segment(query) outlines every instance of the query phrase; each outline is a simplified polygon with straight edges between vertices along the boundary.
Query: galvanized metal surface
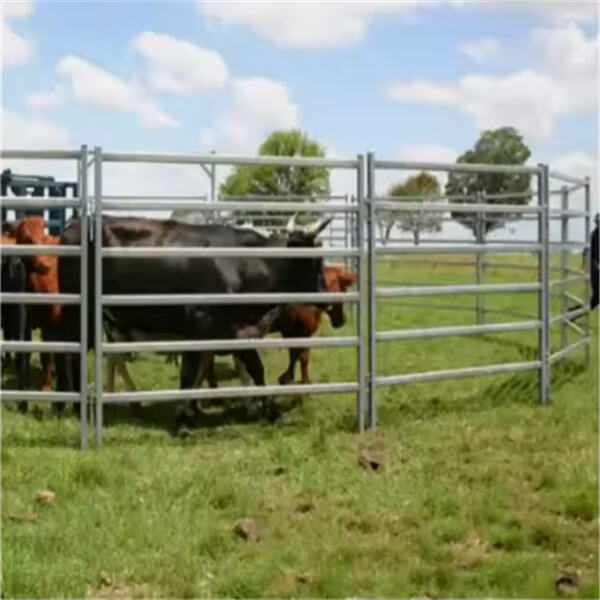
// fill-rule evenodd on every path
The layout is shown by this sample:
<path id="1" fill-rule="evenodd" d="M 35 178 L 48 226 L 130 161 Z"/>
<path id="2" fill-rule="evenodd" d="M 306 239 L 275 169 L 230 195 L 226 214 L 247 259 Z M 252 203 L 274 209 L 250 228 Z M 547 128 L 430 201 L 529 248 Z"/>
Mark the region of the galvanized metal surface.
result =
<path id="1" fill-rule="evenodd" d="M 241 253 L 240 248 L 214 247 L 120 247 L 116 248 L 103 248 L 101 252 L 102 256 L 108 258 L 143 258 L 150 259 L 162 257 L 227 258 L 251 257 L 274 258 L 324 258 L 352 256 L 358 256 L 360 251 L 356 249 L 300 248 L 281 248 L 247 247 Z"/>
<path id="2" fill-rule="evenodd" d="M 199 304 L 206 305 L 227 305 L 305 303 L 354 302 L 359 300 L 358 292 L 324 292 L 322 293 L 274 293 L 206 294 L 150 294 L 124 295 L 105 295 L 102 299 L 103 306 L 124 306 L 173 305 Z"/>
<path id="3" fill-rule="evenodd" d="M 94 328 L 95 338 L 94 342 L 95 354 L 94 377 L 95 425 L 95 439 L 96 449 L 100 449 L 102 445 L 103 411 L 103 360 L 102 347 L 104 334 L 103 329 L 103 290 L 102 281 L 103 277 L 102 232 L 102 215 L 103 211 L 102 194 L 102 177 L 103 155 L 100 147 L 94 147 L 94 198 L 95 202 L 93 258 L 94 270 Z"/>
<path id="4" fill-rule="evenodd" d="M 225 387 L 217 389 L 198 388 L 154 391 L 105 393 L 103 400 L 106 404 L 137 402 L 150 402 L 181 401 L 197 399 L 224 399 L 236 397 L 259 397 L 277 395 L 331 394 L 354 393 L 358 391 L 358 382 L 343 382 L 341 383 L 317 384 L 271 385 L 254 387 Z"/>
<path id="5" fill-rule="evenodd" d="M 80 294 L 44 294 L 24 292 L 25 293 L 7 292 L 0 293 L 0 301 L 5 304 L 22 304 L 33 305 L 56 304 L 67 304 L 71 305 L 80 303 Z"/>
<path id="6" fill-rule="evenodd" d="M 472 335 L 494 333 L 502 333 L 516 331 L 538 330 L 542 327 L 540 321 L 529 321 L 525 322 L 490 324 L 464 326 L 442 327 L 394 330 L 390 330 L 383 332 L 377 332 L 376 337 L 377 341 L 395 341 L 415 339 L 422 339 L 448 337 L 463 335 Z"/>
<path id="7" fill-rule="evenodd" d="M 0 247 L 1 251 L 4 256 L 32 256 L 47 255 L 70 256 L 79 256 L 80 252 L 80 246 L 54 245 L 42 245 L 44 244 L 34 245 L 16 244 L 14 245 L 1 245 Z"/>
<path id="8" fill-rule="evenodd" d="M 182 341 L 152 342 L 125 342 L 103 343 L 102 350 L 104 354 L 117 353 L 142 352 L 165 352 L 176 353 L 192 351 L 214 351 L 252 349 L 264 349 L 273 348 L 277 349 L 294 348 L 358 347 L 358 338 L 353 336 L 344 337 L 320 337 L 282 338 L 259 338 L 241 339 Z"/>
<path id="9" fill-rule="evenodd" d="M 376 288 L 376 297 L 421 296 L 456 295 L 465 294 L 500 293 L 532 292 L 539 291 L 541 287 L 539 283 L 521 283 L 517 284 L 486 284 L 478 285 L 474 284 L 454 285 L 424 286 L 409 286 L 390 288 Z"/>
<path id="10" fill-rule="evenodd" d="M 532 361 L 528 362 L 521 362 L 454 369 L 415 373 L 400 375 L 378 377 L 376 383 L 378 387 L 382 387 L 394 385 L 401 385 L 412 383 L 477 376 L 488 375 L 529 370 L 540 369 L 541 365 L 541 361 Z"/>
<path id="11" fill-rule="evenodd" d="M 539 358 L 540 362 L 539 383 L 539 399 L 542 404 L 547 404 L 551 401 L 550 394 L 550 301 L 549 297 L 550 291 L 549 248 L 549 223 L 548 219 L 549 203 L 549 173 L 547 165 L 539 165 L 538 185 L 539 205 L 542 209 L 541 216 L 538 221 L 538 239 L 540 246 L 539 255 L 539 279 L 541 286 L 538 296 L 539 316 L 542 326 L 539 331 Z"/>
<path id="12" fill-rule="evenodd" d="M 167 199 L 163 200 L 140 201 L 136 200 L 103 200 L 103 207 L 105 211 L 112 210 L 192 210 L 196 212 L 231 211 L 268 211 L 290 213 L 351 213 L 357 210 L 356 206 L 341 204 L 331 204 L 300 202 L 296 203 L 292 202 L 221 202 L 175 201 Z"/>
<path id="13" fill-rule="evenodd" d="M 555 250 L 566 256 L 568 250 L 582 246 L 561 231 L 561 243 L 549 242 L 549 220 L 561 219 L 561 229 L 572 218 L 586 219 L 586 240 L 589 245 L 590 205 L 589 178 L 585 181 L 549 171 L 547 166 L 527 167 L 428 163 L 378 160 L 369 152 L 366 164 L 362 155 L 352 159 L 310 159 L 290 157 L 230 157 L 211 155 L 171 155 L 128 153 L 104 153 L 97 147 L 90 161 L 85 145 L 78 151 L 3 151 L 2 158 L 76 159 L 81 198 L 58 199 L 50 198 L 1 198 L 1 206 L 78 207 L 82 219 L 82 246 L 2 246 L 5 256 L 57 255 L 81 256 L 81 294 L 1 294 L 2 302 L 42 304 L 51 303 L 82 304 L 80 342 L 3 343 L 2 350 L 27 351 L 77 352 L 87 346 L 87 305 L 88 291 L 87 252 L 88 205 L 95 207 L 93 224 L 95 283 L 94 287 L 95 327 L 95 436 L 97 449 L 102 446 L 103 404 L 136 401 L 177 401 L 193 398 L 219 398 L 316 393 L 356 393 L 357 425 L 360 432 L 365 428 L 365 408 L 369 408 L 368 427 L 376 427 L 376 387 L 536 369 L 540 370 L 540 400 L 549 402 L 550 364 L 583 345 L 589 353 L 589 307 L 566 311 L 566 303 L 557 317 L 549 317 L 550 286 L 561 286 L 563 300 L 582 301 L 565 289 L 568 282 L 585 281 L 589 293 L 588 277 L 561 261 L 561 279 L 550 281 L 550 251 Z M 341 294 L 246 294 L 102 296 L 102 258 L 177 256 L 210 257 L 239 257 L 239 248 L 101 248 L 102 209 L 171 210 L 178 208 L 206 211 L 211 215 L 233 211 L 281 212 L 336 213 L 343 215 L 343 231 L 330 227 L 330 241 L 343 242 L 343 248 L 287 249 L 262 248 L 245 251 L 243 256 L 357 259 L 357 291 Z M 357 347 L 357 381 L 344 383 L 189 390 L 174 390 L 104 394 L 102 385 L 103 354 L 136 351 L 184 351 L 239 350 L 247 348 L 334 347 Z M 211 304 L 334 302 L 357 303 L 357 337 L 238 340 L 189 340 L 174 342 L 103 343 L 102 305 Z M 532 330 L 539 330 L 540 359 L 536 361 L 377 377 L 376 343 L 383 342 Z M 376 332 L 376 301 L 405 296 L 506 293 L 538 292 L 539 301 L 538 320 L 505 323 L 426 328 Z M 474 202 L 424 203 L 423 197 L 410 204 L 376 198 L 376 169 L 433 170 L 479 173 L 522 173 L 537 175 L 539 206 L 493 205 L 486 201 L 531 197 L 533 192 L 487 195 Z M 479 267 L 479 282 L 483 282 L 483 268 L 508 264 L 484 262 L 485 253 L 538 253 L 539 283 L 381 287 L 375 285 L 376 260 L 386 260 L 388 255 L 473 254 Z M 521 239 L 497 243 L 466 244 L 461 240 L 424 240 L 427 246 L 410 247 L 401 239 L 398 245 L 378 247 L 375 227 L 378 209 L 399 211 L 462 212 L 484 221 L 490 213 L 519 214 L 521 219 L 538 222 L 538 240 L 534 244 Z M 243 201 L 217 200 L 213 171 L 220 164 L 319 166 L 349 169 L 356 171 L 356 201 L 349 202 L 347 197 L 321 197 L 307 203 L 305 198 L 259 198 Z M 102 196 L 102 164 L 107 161 L 210 165 L 211 203 L 202 196 Z M 80 352 L 81 389 L 76 393 L 2 392 L 2 401 L 80 401 L 82 449 L 87 443 L 87 353 Z M 549 176 L 574 184 L 567 192 L 586 185 L 586 211 L 571 210 L 563 204 L 560 210 L 549 210 Z M 560 323 L 585 337 L 549 356 L 549 328 Z M 87 166 L 95 165 L 94 203 L 88 203 Z M 586 315 L 585 329 L 571 322 L 580 315 Z M 513 314 L 509 311 L 482 310 L 480 315 L 494 313 Z M 272 216 L 284 222 L 287 214 Z M 511 264 L 511 268 L 529 268 L 524 265 Z M 449 310 L 465 309 L 447 306 Z"/>

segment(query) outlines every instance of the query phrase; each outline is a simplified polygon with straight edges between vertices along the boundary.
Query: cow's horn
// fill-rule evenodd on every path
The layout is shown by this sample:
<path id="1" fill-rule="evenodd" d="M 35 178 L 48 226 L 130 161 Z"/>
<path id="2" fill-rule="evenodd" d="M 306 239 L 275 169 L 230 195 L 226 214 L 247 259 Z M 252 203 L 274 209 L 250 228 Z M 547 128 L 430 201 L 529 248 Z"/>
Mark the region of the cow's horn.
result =
<path id="1" fill-rule="evenodd" d="M 295 229 L 296 225 L 295 224 L 296 218 L 298 213 L 294 213 L 287 223 L 287 227 L 286 228 L 289 233 L 292 233 Z"/>
<path id="2" fill-rule="evenodd" d="M 314 223 L 307 228 L 307 233 L 315 237 L 329 225 L 333 219 L 333 216 L 323 220 L 320 220 Z"/>

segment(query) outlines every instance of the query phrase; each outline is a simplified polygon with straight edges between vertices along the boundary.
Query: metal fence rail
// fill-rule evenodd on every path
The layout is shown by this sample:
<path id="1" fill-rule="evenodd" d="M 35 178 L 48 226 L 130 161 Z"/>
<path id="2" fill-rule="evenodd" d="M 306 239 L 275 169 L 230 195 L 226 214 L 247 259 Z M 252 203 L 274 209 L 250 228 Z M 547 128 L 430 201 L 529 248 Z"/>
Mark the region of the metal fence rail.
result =
<path id="1" fill-rule="evenodd" d="M 3 352 L 29 352 L 78 353 L 82 388 L 77 392 L 1 391 L 1 401 L 80 402 L 81 448 L 88 447 L 87 349 L 88 345 L 88 296 L 92 293 L 95 331 L 93 382 L 95 445 L 101 448 L 105 405 L 135 402 L 179 402 L 183 400 L 306 394 L 356 394 L 357 430 L 377 425 L 377 391 L 382 388 L 413 383 L 527 371 L 539 371 L 539 401 L 549 403 L 551 365 L 583 348 L 589 362 L 589 280 L 586 272 L 569 265 L 570 251 L 590 246 L 590 181 L 555 172 L 544 165 L 530 166 L 434 163 L 379 160 L 372 154 L 344 159 L 107 152 L 96 146 L 91 158 L 85 145 L 76 151 L 2 151 L 2 159 L 71 160 L 77 164 L 79 195 L 73 198 L 30 198 L 0 197 L 2 208 L 73 208 L 81 216 L 81 246 L 9 245 L 1 247 L 4 257 L 45 255 L 80 257 L 80 293 L 74 294 L 1 293 L 2 304 L 80 305 L 80 341 L 7 341 L 0 343 Z M 246 227 L 267 220 L 273 229 L 282 226 L 292 213 L 336 216 L 329 226 L 326 248 L 244 248 L 244 256 L 270 258 L 307 258 L 340 259 L 347 268 L 357 269 L 357 291 L 317 293 L 173 294 L 113 294 L 103 291 L 103 259 L 175 257 L 214 258 L 239 257 L 239 247 L 102 247 L 103 213 L 130 210 L 175 210 L 205 213 L 208 222 L 227 223 L 243 220 Z M 276 348 L 356 348 L 356 380 L 331 383 L 122 392 L 103 391 L 103 359 L 117 354 L 135 352 L 211 352 Z M 346 302 L 356 313 L 356 335 L 325 337 L 104 342 L 103 311 L 108 307 L 142 306 L 278 304 Z M 538 354 L 537 360 L 411 373 L 378 375 L 377 344 L 511 332 L 537 332 Z M 218 197 L 214 174 L 220 165 L 319 167 L 350 170 L 356 175 L 351 194 L 323 196 L 265 196 Z M 517 193 L 417 196 L 402 201 L 377 193 L 377 175 L 380 170 L 516 174 L 528 175 L 533 182 L 529 190 Z M 461 213 L 463 221 L 482 224 L 500 214 L 503 219 L 528 221 L 537 225 L 536 240 L 517 239 L 488 241 L 477 236 L 473 243 L 457 238 L 424 238 L 417 247 L 410 238 L 377 236 L 383 214 L 435 214 L 444 222 L 454 221 L 453 213 Z M 105 163 L 142 163 L 202 166 L 211 180 L 210 196 L 199 194 L 165 196 L 103 193 Z M 393 302 L 399 306 L 422 306 L 402 299 L 465 295 L 475 297 L 475 305 L 432 304 L 430 309 L 474 312 L 474 324 L 383 330 L 378 327 L 377 303 Z M 470 267 L 476 276 L 476 283 L 436 285 L 377 283 L 377 264 L 410 256 L 409 264 L 432 264 L 426 256 L 454 255 L 469 255 L 473 261 L 441 260 L 435 264 Z M 537 295 L 537 316 L 506 308 L 485 308 L 484 299 L 490 295 L 528 293 Z M 496 268 L 538 272 L 534 282 L 485 283 L 486 271 Z M 525 254 L 535 257 L 536 265 L 486 260 L 492 254 Z M 583 218 L 586 233 L 583 241 L 569 239 L 569 221 Z M 570 206 L 572 192 L 584 188 L 584 206 Z M 484 323 L 487 314 L 518 318 L 515 322 Z M 550 221 L 560 221 L 560 241 L 550 239 Z M 549 303 L 553 295 L 560 297 L 560 313 L 552 316 Z M 571 283 L 581 283 L 586 287 L 582 298 L 569 289 Z M 94 168 L 94 194 L 88 193 L 88 169 Z M 89 263 L 95 268 L 94 289 L 89 291 Z M 550 205 L 550 196 L 560 195 L 560 208 Z M 553 330 L 560 330 L 560 345 L 552 344 Z M 550 190 L 551 179 L 563 183 L 561 190 Z M 560 254 L 560 264 L 549 264 L 552 252 Z M 574 343 L 568 340 L 567 331 L 579 337 Z M 88 240 L 92 240 L 93 255 L 88 257 Z M 512 205 L 517 200 L 534 203 Z"/>

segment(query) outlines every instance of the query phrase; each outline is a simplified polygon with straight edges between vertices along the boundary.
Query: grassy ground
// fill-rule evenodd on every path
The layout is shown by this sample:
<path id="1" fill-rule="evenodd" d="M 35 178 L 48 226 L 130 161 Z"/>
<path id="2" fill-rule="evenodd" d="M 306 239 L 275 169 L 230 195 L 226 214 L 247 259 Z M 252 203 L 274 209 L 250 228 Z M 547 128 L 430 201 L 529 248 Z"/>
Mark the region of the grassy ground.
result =
<path id="1" fill-rule="evenodd" d="M 107 412 L 103 451 L 78 452 L 78 422 L 73 418 L 58 419 L 45 410 L 24 416 L 5 406 L 2 413 L 2 592 L 4 597 L 371 597 L 375 596 L 486 597 L 556 597 L 555 579 L 564 570 L 579 571 L 578 597 L 598 597 L 598 315 L 593 316 L 592 368 L 586 372 L 582 351 L 553 366 L 553 405 L 537 405 L 537 374 L 530 372 L 381 389 L 378 396 L 378 433 L 355 435 L 355 398 L 349 395 L 298 398 L 287 404 L 283 422 L 269 426 L 238 402 L 224 412 L 213 410 L 190 439 L 180 441 L 169 436 L 173 406 L 147 407 L 139 421 L 127 420 L 125 411 Z M 536 359 L 535 332 L 380 344 L 377 372 L 391 374 Z M 474 323 L 473 297 L 423 298 L 381 303 L 377 315 L 378 329 Z M 379 284 L 472 282 L 473 268 L 406 263 L 380 266 Z M 349 348 L 312 351 L 311 372 L 313 382 L 354 380 L 355 352 Z M 134 377 L 144 390 L 177 386 L 177 371 L 161 357 L 141 357 L 130 366 Z M 487 309 L 518 312 L 512 318 L 489 312 L 487 321 L 525 320 L 536 313 L 535 294 L 513 294 L 486 298 Z M 262 526 L 261 541 L 242 541 L 231 532 L 235 521 L 248 516 Z M 535 272 L 492 269 L 486 275 L 490 282 L 534 280 Z M 372 447 L 384 457 L 383 470 L 367 471 L 357 466 L 360 451 Z M 268 380 L 273 383 L 286 364 L 283 350 L 265 354 Z M 219 362 L 225 385 L 235 384 L 227 356 Z M 36 493 L 46 488 L 56 493 L 53 503 L 36 503 Z M 322 335 L 341 334 L 323 326 Z M 555 349 L 560 339 L 556 328 L 552 339 Z M 435 303 L 454 308 L 430 310 Z M 355 328 L 351 319 L 342 334 Z"/>

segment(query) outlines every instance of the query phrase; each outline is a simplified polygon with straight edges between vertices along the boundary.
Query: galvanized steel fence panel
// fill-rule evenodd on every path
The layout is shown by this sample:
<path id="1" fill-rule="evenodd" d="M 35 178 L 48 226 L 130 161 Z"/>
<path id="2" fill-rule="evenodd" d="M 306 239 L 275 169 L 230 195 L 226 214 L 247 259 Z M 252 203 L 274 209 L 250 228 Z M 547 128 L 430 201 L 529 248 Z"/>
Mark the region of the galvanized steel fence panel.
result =
<path id="1" fill-rule="evenodd" d="M 279 157 L 232 157 L 212 155 L 167 155 L 151 153 L 105 153 L 97 146 L 90 161 L 86 145 L 77 151 L 2 151 L 4 159 L 53 159 L 76 160 L 80 193 L 79 198 L 0 198 L 2 207 L 76 208 L 81 216 L 81 246 L 3 246 L 4 256 L 29 256 L 42 254 L 80 257 L 80 294 L 2 293 L 2 303 L 54 304 L 80 304 L 80 342 L 2 342 L 2 351 L 78 353 L 82 388 L 77 392 L 2 391 L 2 401 L 80 402 L 81 448 L 88 447 L 87 349 L 88 345 L 88 294 L 93 293 L 95 333 L 95 357 L 93 381 L 95 445 L 101 448 L 105 404 L 151 401 L 177 401 L 206 398 L 253 397 L 268 395 L 355 393 L 358 431 L 377 426 L 377 389 L 393 385 L 531 370 L 539 371 L 539 398 L 542 403 L 550 402 L 550 365 L 583 347 L 589 362 L 589 311 L 586 306 L 568 307 L 568 301 L 584 303 L 567 288 L 571 282 L 583 281 L 589 297 L 588 274 L 569 267 L 568 252 L 573 248 L 590 245 L 590 181 L 550 171 L 547 166 L 477 165 L 378 160 L 373 153 L 351 159 Z M 329 228 L 329 248 L 253 248 L 244 251 L 247 256 L 341 258 L 347 267 L 356 264 L 357 286 L 356 292 L 299 294 L 155 294 L 123 295 L 103 294 L 103 258 L 176 256 L 195 257 L 233 257 L 239 255 L 239 248 L 102 248 L 102 216 L 104 211 L 138 210 L 187 210 L 205 212 L 210 217 L 233 211 L 249 214 L 250 222 L 263 218 L 283 220 L 292 213 L 335 214 L 339 224 Z M 281 348 L 355 347 L 357 351 L 356 381 L 323 384 L 146 391 L 105 393 L 103 386 L 103 356 L 131 352 L 175 352 Z M 142 342 L 103 342 L 103 307 L 140 305 L 280 303 L 346 301 L 356 310 L 356 335 L 331 337 L 233 340 L 189 340 Z M 503 332 L 509 331 L 538 331 L 538 360 L 532 361 L 383 376 L 377 374 L 377 343 Z M 353 194 L 316 198 L 307 203 L 304 197 L 218 199 L 215 189 L 215 170 L 218 165 L 259 165 L 312 166 L 352 170 L 356 177 Z M 392 210 L 396 212 L 420 211 L 439 214 L 442 221 L 451 221 L 450 211 L 473 215 L 473 219 L 485 220 L 488 211 L 537 222 L 537 241 L 515 240 L 468 243 L 458 239 L 421 240 L 423 245 L 412 246 L 403 239 L 378 245 L 377 226 L 379 214 Z M 527 174 L 537 179 L 537 191 L 479 196 L 475 203 L 463 203 L 458 196 L 415 197 L 402 205 L 376 193 L 377 170 L 426 171 Z M 167 196 L 103 195 L 103 164 L 108 162 L 201 165 L 211 178 L 210 202 L 202 195 Z M 377 299 L 472 294 L 477 298 L 477 324 L 379 331 L 377 325 Z M 376 280 L 377 263 L 395 255 L 472 254 L 476 261 L 459 263 L 477 269 L 476 285 L 424 285 L 378 286 Z M 521 292 L 538 294 L 537 320 L 517 312 L 485 310 L 484 295 Z M 485 284 L 485 268 L 537 269 L 538 281 L 531 283 Z M 534 253 L 538 258 L 538 266 L 485 261 L 486 253 Z M 583 243 L 568 239 L 569 219 L 584 218 L 586 235 Z M 484 324 L 485 314 L 494 312 L 529 319 L 516 322 Z M 93 239 L 94 290 L 88 290 L 88 237 Z M 560 286 L 561 314 L 552 317 L 550 310 L 551 289 Z M 569 206 L 570 192 L 584 188 L 585 210 Z M 537 198 L 537 205 L 488 204 L 486 200 L 509 200 Z M 551 327 L 561 325 L 560 349 L 551 354 Z M 549 221 L 560 220 L 561 242 L 550 241 Z M 90 202 L 88 188 L 88 168 L 94 168 L 94 191 Z M 551 251 L 561 252 L 560 267 L 550 265 Z M 560 193 L 560 209 L 550 208 L 550 197 Z M 566 183 L 558 192 L 549 188 L 553 179 Z M 567 328 L 579 335 L 578 341 L 568 344 Z M 550 270 L 560 271 L 560 279 L 550 280 Z M 571 321 L 585 315 L 583 328 Z M 456 310 L 460 307 L 431 306 Z"/>

